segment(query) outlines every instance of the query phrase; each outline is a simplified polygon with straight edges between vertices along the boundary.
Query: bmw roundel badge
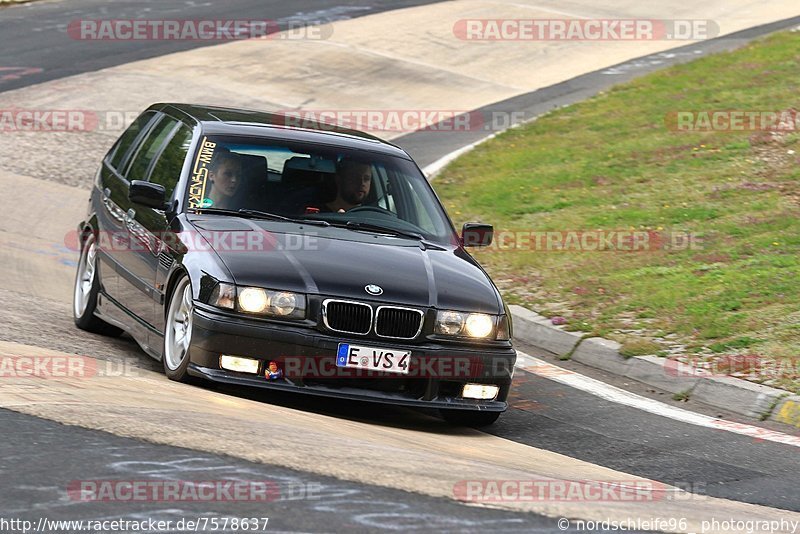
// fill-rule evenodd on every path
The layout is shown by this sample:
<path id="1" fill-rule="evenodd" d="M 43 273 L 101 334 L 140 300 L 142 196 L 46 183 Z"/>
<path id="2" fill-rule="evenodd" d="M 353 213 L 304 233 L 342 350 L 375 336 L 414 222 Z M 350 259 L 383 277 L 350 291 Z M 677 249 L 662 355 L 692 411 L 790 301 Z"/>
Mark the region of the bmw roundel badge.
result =
<path id="1" fill-rule="evenodd" d="M 383 289 L 379 286 L 374 284 L 370 284 L 366 286 L 365 287 L 366 292 L 372 295 L 380 295 L 383 293 Z"/>

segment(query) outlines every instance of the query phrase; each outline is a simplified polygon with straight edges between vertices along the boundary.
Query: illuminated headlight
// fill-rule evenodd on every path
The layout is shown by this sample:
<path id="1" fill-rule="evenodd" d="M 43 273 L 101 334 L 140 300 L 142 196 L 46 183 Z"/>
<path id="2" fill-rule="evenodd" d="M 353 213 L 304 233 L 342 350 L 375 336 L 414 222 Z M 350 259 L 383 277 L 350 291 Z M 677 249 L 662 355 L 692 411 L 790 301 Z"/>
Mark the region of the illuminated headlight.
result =
<path id="1" fill-rule="evenodd" d="M 461 393 L 463 398 L 467 398 L 483 400 L 491 400 L 497 397 L 499 391 L 499 387 L 494 385 L 478 384 L 465 384 Z"/>
<path id="2" fill-rule="evenodd" d="M 470 314 L 467 318 L 465 326 L 466 334 L 471 337 L 480 338 L 485 338 L 489 337 L 493 330 L 494 324 L 493 318 L 491 316 L 483 314 Z"/>
<path id="3" fill-rule="evenodd" d="M 478 313 L 466 313 L 444 310 L 446 311 L 438 311 L 435 329 L 435 333 L 450 336 L 461 336 L 475 338 L 487 338 L 491 337 L 494 331 L 495 321 L 495 317 L 490 315 Z"/>
<path id="4" fill-rule="evenodd" d="M 238 305 L 241 310 L 248 313 L 259 314 L 292 319 L 301 319 L 305 317 L 306 303 L 305 295 L 283 291 L 276 291 L 252 287 L 239 287 L 238 292 Z"/>
<path id="5" fill-rule="evenodd" d="M 220 360 L 220 367 L 223 369 L 236 372 L 256 374 L 258 373 L 259 365 L 259 360 L 248 358 L 226 355 L 221 355 Z"/>
<path id="6" fill-rule="evenodd" d="M 269 298 L 265 289 L 248 287 L 240 290 L 238 298 L 239 306 L 243 311 L 251 313 L 262 313 L 269 307 Z"/>

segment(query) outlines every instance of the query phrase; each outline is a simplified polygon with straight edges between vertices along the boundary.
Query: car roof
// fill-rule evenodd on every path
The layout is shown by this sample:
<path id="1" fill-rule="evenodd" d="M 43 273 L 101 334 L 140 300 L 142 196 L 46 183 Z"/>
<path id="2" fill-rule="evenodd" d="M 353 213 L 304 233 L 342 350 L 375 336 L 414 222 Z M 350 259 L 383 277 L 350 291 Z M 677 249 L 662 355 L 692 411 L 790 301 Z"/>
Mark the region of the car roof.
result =
<path id="1" fill-rule="evenodd" d="M 411 159 L 404 150 L 386 141 L 364 132 L 307 119 L 301 115 L 297 115 L 297 120 L 302 126 L 291 125 L 294 116 L 246 109 L 178 103 L 161 103 L 150 106 L 150 110 L 171 111 L 200 126 L 205 135 L 238 135 L 322 144 L 352 149 L 358 149 Z"/>

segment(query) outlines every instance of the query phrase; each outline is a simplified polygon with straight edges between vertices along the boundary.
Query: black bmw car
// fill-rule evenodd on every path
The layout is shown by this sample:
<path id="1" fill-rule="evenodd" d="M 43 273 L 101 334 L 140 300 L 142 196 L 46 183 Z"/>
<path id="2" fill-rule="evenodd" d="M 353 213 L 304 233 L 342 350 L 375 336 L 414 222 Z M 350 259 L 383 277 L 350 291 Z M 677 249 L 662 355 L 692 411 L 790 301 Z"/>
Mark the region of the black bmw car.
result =
<path id="1" fill-rule="evenodd" d="M 218 382 L 409 406 L 438 408 L 447 421 L 477 426 L 493 423 L 506 408 L 516 355 L 511 342 L 511 318 L 495 285 L 464 247 L 490 244 L 492 226 L 468 222 L 459 236 L 423 174 L 404 150 L 366 134 L 319 123 L 288 126 L 284 116 L 251 111 L 177 104 L 158 104 L 150 107 L 124 132 L 103 160 L 92 189 L 87 216 L 78 226 L 81 253 L 74 290 L 74 317 L 79 328 L 105 334 L 129 333 L 150 356 L 162 361 L 167 377 L 180 381 L 201 378 Z"/>

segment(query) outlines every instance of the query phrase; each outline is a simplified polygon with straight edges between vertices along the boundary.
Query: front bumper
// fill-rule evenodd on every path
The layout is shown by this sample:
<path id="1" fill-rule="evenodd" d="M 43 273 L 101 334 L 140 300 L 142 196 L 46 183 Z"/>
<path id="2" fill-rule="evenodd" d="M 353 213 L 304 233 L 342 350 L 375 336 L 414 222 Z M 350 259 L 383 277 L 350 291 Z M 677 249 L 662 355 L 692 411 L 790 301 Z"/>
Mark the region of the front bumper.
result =
<path id="1" fill-rule="evenodd" d="M 451 346 L 429 343 L 420 345 L 382 340 L 340 337 L 313 329 L 228 316 L 196 307 L 194 311 L 189 373 L 215 382 L 341 398 L 415 407 L 501 412 L 506 410 L 516 354 L 513 348 Z M 342 342 L 411 351 L 409 375 L 370 372 L 335 366 L 337 347 Z M 221 354 L 260 359 L 259 373 L 255 375 L 221 369 L 219 363 Z M 494 400 L 464 399 L 460 395 L 465 383 L 493 384 L 500 389 Z M 285 376 L 273 381 L 265 377 L 265 369 L 270 361 L 277 362 Z"/>

